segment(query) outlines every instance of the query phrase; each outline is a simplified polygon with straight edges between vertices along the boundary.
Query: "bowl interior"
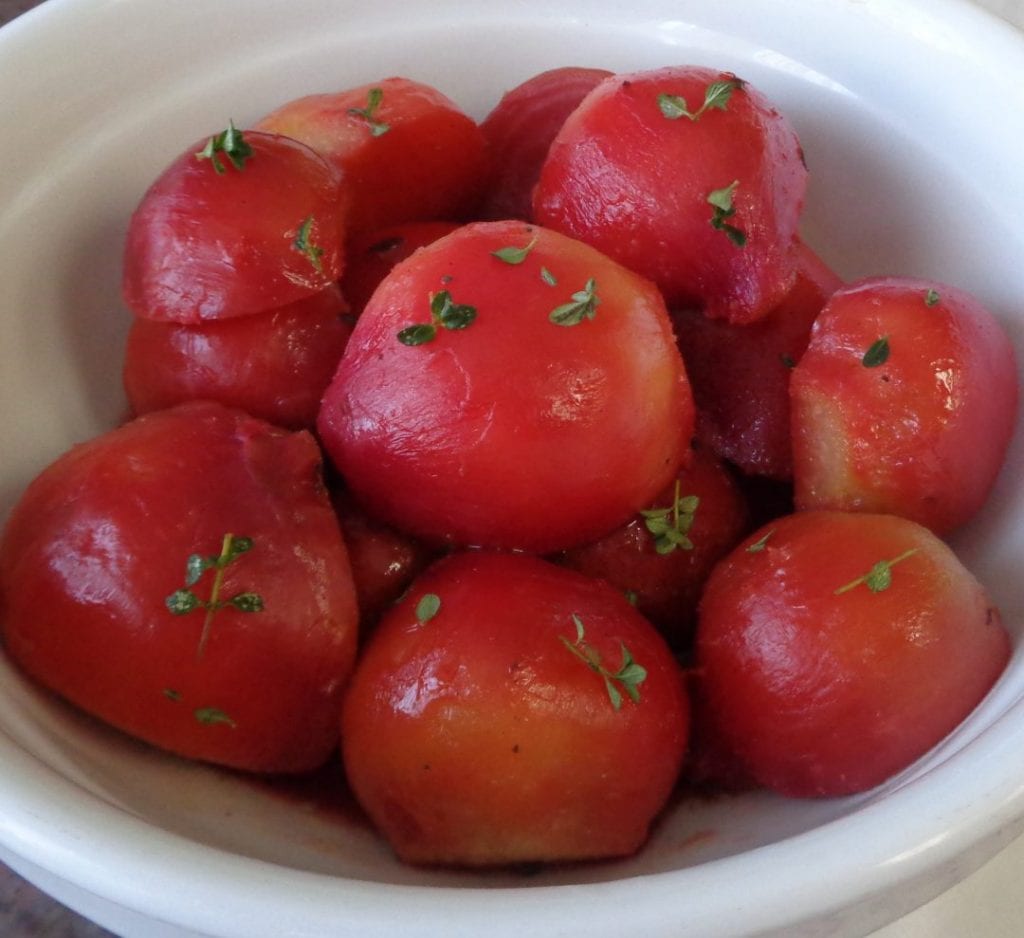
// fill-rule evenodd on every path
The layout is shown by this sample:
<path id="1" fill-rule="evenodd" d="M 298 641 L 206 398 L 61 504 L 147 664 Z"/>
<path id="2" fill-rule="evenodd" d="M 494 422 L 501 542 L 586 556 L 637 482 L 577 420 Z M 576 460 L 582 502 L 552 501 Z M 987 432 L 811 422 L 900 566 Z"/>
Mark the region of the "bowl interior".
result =
<path id="1" fill-rule="evenodd" d="M 400 74 L 435 84 L 475 116 L 482 118 L 505 90 L 542 69 L 573 63 L 624 71 L 687 61 L 732 70 L 772 96 L 798 129 L 812 174 L 803 235 L 844 277 L 899 273 L 953 284 L 974 292 L 1001 318 L 1019 350 L 1024 350 L 1024 188 L 1012 156 L 1024 136 L 1024 43 L 1009 30 L 958 3 L 747 0 L 743 5 L 657 0 L 617 3 L 526 0 L 498 5 L 446 0 L 422 6 L 382 0 L 373 5 L 307 0 L 210 5 L 197 1 L 112 3 L 53 0 L 0 33 L 0 118 L 4 172 L 0 177 L 0 280 L 5 300 L 0 317 L 0 518 L 35 473 L 72 443 L 114 425 L 125 411 L 118 373 L 128 317 L 118 297 L 120 246 L 128 216 L 149 183 L 177 151 L 233 120 L 241 127 L 289 98 Z M 516 888 L 601 882 L 679 870 L 728 877 L 730 860 L 753 857 L 829 825 L 851 846 L 850 821 L 869 832 L 893 799 L 939 829 L 941 805 L 923 806 L 913 795 L 926 779 L 954 780 L 940 788 L 946 809 L 969 812 L 977 777 L 1011 771 L 1000 747 L 980 751 L 979 740 L 1020 729 L 1024 663 L 1019 650 L 995 692 L 961 729 L 928 757 L 880 789 L 855 798 L 800 802 L 759 794 L 675 804 L 658 827 L 648 848 L 630 861 L 552 869 L 532 876 L 418 870 L 400 866 L 345 800 L 295 786 L 287 791 L 169 757 L 122 737 L 39 692 L 0 659 L 0 753 L 18 753 L 28 768 L 0 782 L 0 806 L 11 810 L 0 839 L 16 855 L 55 862 L 60 834 L 45 827 L 47 791 L 33 779 L 56 776 L 69 803 L 65 823 L 74 825 L 77 792 L 90 812 L 131 820 L 136 839 L 156 830 L 217 851 L 306 873 L 386 884 Z M 1018 433 L 991 502 L 954 546 L 992 592 L 1015 635 L 1024 627 L 1024 594 L 1017 568 L 1024 551 L 1024 434 Z"/>

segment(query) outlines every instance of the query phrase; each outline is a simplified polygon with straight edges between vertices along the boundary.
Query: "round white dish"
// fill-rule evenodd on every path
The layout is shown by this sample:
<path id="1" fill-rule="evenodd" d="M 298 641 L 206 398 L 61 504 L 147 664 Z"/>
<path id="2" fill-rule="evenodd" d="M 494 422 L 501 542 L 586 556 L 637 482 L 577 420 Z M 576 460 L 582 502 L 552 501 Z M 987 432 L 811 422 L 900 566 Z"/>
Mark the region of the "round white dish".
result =
<path id="1" fill-rule="evenodd" d="M 931 277 L 972 290 L 1003 319 L 1018 349 L 1024 349 L 1024 191 L 1016 157 L 1024 137 L 1024 41 L 1011 28 L 956 0 L 747 0 L 742 5 L 692 0 L 508 0 L 504 3 L 323 0 L 176 0 L 52 0 L 0 32 L 0 166 L 0 276 L 4 299 L 0 314 L 0 513 L 4 514 L 28 479 L 67 446 L 117 422 L 125 408 L 117 376 L 127 319 L 118 296 L 120 242 L 129 212 L 150 181 L 178 150 L 233 118 L 240 127 L 291 97 L 401 73 L 436 85 L 480 117 L 504 90 L 543 68 L 574 63 L 623 70 L 688 61 L 731 69 L 772 95 L 798 128 L 813 176 L 803 233 L 845 277 L 884 273 Z M 848 799 L 796 803 L 761 794 L 676 806 L 642 855 L 630 861 L 550 871 L 533 877 L 402 868 L 366 826 L 224 773 L 172 759 L 110 732 L 37 691 L 0 660 L 0 858 L 85 915 L 126 936 L 274 936 L 547 936 L 678 935 L 861 935 L 935 896 L 993 854 L 1024 827 L 1024 655 L 1018 650 L 1000 684 L 967 723 L 920 763 L 876 791 Z M 1024 597 L 1017 568 L 1024 551 L 1024 435 L 1019 432 L 992 502 L 954 545 L 994 594 L 1017 637 L 1024 628 Z"/>

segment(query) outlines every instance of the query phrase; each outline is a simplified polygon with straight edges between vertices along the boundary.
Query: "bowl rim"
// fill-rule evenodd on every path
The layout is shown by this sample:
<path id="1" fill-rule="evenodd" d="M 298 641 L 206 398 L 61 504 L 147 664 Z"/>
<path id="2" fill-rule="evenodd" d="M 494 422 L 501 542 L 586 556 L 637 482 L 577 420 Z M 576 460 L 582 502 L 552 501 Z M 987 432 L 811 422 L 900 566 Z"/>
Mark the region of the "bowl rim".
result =
<path id="1" fill-rule="evenodd" d="M 816 912 L 840 910 L 893 883 L 907 883 L 992 834 L 1018 832 L 1024 810 L 1024 751 L 1016 737 L 996 730 L 1010 716 L 1024 720 L 1024 696 L 964 747 L 981 767 L 994 760 L 1008 770 L 977 785 L 966 798 L 959 774 L 940 764 L 877 801 L 868 801 L 849 813 L 814 828 L 744 852 L 683 869 L 586 884 L 474 888 L 458 886 L 391 884 L 346 878 L 281 866 L 200 843 L 163 829 L 75 785 L 0 731 L 5 776 L 16 781 L 14 798 L 7 787 L 0 788 L 0 842 L 17 855 L 104 900 L 206 934 L 223 936 L 349 934 L 384 938 L 401 919 L 406 936 L 472 935 L 482 920 L 494 923 L 490 935 L 511 938 L 528 929 L 539 935 L 572 934 L 582 900 L 595 920 L 613 923 L 606 929 L 588 926 L 588 933 L 598 938 L 622 934 L 614 915 L 628 900 L 632 926 L 659 935 L 664 927 L 664 902 L 672 897 L 711 889 L 725 880 L 743 884 L 743 895 L 694 919 L 674 922 L 703 934 L 744 935 L 745 908 L 757 908 L 760 935 L 795 924 L 790 903 L 808 887 L 807 870 L 813 868 L 815 881 L 830 885 L 816 900 Z M 834 851 L 836 836 L 856 832 L 867 817 L 877 838 L 860 848 L 858 875 L 850 876 L 846 854 Z M 311 915 L 300 927 L 281 918 L 280 895 L 293 895 Z M 247 896 L 243 919 L 237 909 L 226 908 L 223 882 L 236 883 Z M 138 844 L 145 842 L 147 874 L 139 876 Z M 923 799 L 933 808 L 929 814 L 907 809 Z M 774 871 L 770 881 L 757 875 L 768 863 Z M 73 849 L 76 843 L 90 843 L 89 853 Z M 279 923 L 272 932 L 258 931 L 269 922 Z M 34 793 L 28 804 L 18 793 Z M 935 818 L 946 821 L 937 831 Z"/>

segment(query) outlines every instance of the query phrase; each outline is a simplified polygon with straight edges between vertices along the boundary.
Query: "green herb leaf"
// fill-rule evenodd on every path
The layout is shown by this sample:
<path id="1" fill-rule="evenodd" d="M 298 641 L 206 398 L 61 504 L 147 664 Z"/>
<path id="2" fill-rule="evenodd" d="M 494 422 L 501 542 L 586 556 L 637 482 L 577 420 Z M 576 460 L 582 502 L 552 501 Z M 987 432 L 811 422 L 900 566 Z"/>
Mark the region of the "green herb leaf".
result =
<path id="1" fill-rule="evenodd" d="M 699 497 L 695 495 L 691 495 L 677 498 L 680 512 L 684 514 L 692 516 L 696 511 L 700 503 Z"/>
<path id="2" fill-rule="evenodd" d="M 421 625 L 425 624 L 436 616 L 440 609 L 441 605 L 440 597 L 436 594 L 432 593 L 426 593 L 421 597 L 416 606 L 415 613 L 417 620 Z"/>
<path id="3" fill-rule="evenodd" d="M 163 691 L 163 695 L 168 699 L 174 702 L 179 702 L 182 698 L 181 692 L 171 688 L 165 688 Z"/>
<path id="4" fill-rule="evenodd" d="M 760 538 L 745 549 L 749 553 L 758 553 L 764 550 L 770 537 L 774 533 L 774 529 L 767 532 Z"/>
<path id="5" fill-rule="evenodd" d="M 883 561 L 874 565 L 866 576 L 864 582 L 870 592 L 876 593 L 888 588 L 891 584 L 892 579 L 891 564 Z"/>
<path id="6" fill-rule="evenodd" d="M 262 597 L 258 594 L 249 592 L 235 594 L 229 601 L 230 605 L 239 611 L 248 613 L 263 611 L 264 605 Z"/>
<path id="7" fill-rule="evenodd" d="M 622 695 L 610 677 L 606 674 L 602 674 L 605 687 L 614 710 L 620 711 L 622 703 Z"/>
<path id="8" fill-rule="evenodd" d="M 694 546 L 688 535 L 694 520 L 700 501 L 696 495 L 680 496 L 680 481 L 676 479 L 673 501 L 668 507 L 644 510 L 640 512 L 648 531 L 654 538 L 656 552 L 660 555 L 666 555 L 677 549 L 692 550 Z"/>
<path id="9" fill-rule="evenodd" d="M 890 560 L 883 560 L 875 563 L 867 573 L 834 590 L 834 595 L 840 595 L 850 591 L 861 585 L 865 585 L 871 593 L 878 593 L 888 589 L 892 582 L 892 567 L 918 552 L 918 548 L 912 548 Z"/>
<path id="10" fill-rule="evenodd" d="M 862 358 L 862 363 L 864 367 L 872 368 L 877 367 L 883 364 L 888 360 L 890 352 L 890 347 L 887 337 L 883 336 L 872 343 L 872 344 Z"/>
<path id="11" fill-rule="evenodd" d="M 733 198 L 739 183 L 736 179 L 728 186 L 712 191 L 707 197 L 707 202 L 713 206 L 713 213 L 710 222 L 712 227 L 725 233 L 731 242 L 738 247 L 745 247 L 747 239 L 746 233 L 726 220 L 735 215 L 735 208 L 733 202 Z"/>
<path id="12" fill-rule="evenodd" d="M 221 155 L 225 156 L 234 168 L 239 171 L 244 169 L 245 161 L 253 156 L 252 148 L 244 139 L 242 132 L 236 129 L 233 122 L 229 121 L 228 128 L 217 135 L 210 137 L 203 149 L 195 153 L 196 160 L 202 160 L 209 159 L 217 175 L 222 175 L 227 171 L 220 158 Z"/>
<path id="13" fill-rule="evenodd" d="M 314 220 L 312 215 L 305 218 L 298 228 L 296 237 L 292 244 L 292 248 L 307 258 L 318 273 L 323 274 L 322 256 L 324 252 L 323 248 L 316 245 L 310 240 L 311 233 Z"/>
<path id="14" fill-rule="evenodd" d="M 433 321 L 447 330 L 460 330 L 465 328 L 473 322 L 478 314 L 476 308 L 467 304 L 457 304 L 453 302 L 449 291 L 443 290 L 431 297 L 431 312 Z"/>
<path id="15" fill-rule="evenodd" d="M 510 246 L 499 249 L 492 252 L 491 255 L 509 265 L 518 265 L 523 263 L 537 242 L 538 236 L 535 235 L 533 239 L 525 246 L 521 248 Z"/>
<path id="16" fill-rule="evenodd" d="M 252 538 L 240 535 L 232 535 L 226 554 L 223 558 L 223 562 L 230 563 L 234 561 L 238 556 L 251 550 L 254 545 Z"/>
<path id="17" fill-rule="evenodd" d="M 582 621 L 578 614 L 573 613 L 571 617 L 575 627 L 576 633 L 576 643 L 580 645 L 583 641 L 585 633 L 584 626 Z"/>
<path id="18" fill-rule="evenodd" d="M 540 277 L 543 282 L 549 286 L 556 286 L 558 281 L 548 268 L 542 266 L 540 272 Z"/>
<path id="19" fill-rule="evenodd" d="M 586 283 L 583 290 L 573 293 L 570 302 L 558 306 L 549 313 L 549 320 L 556 325 L 565 326 L 576 326 L 585 319 L 593 320 L 596 315 L 596 309 L 600 304 L 600 300 L 596 292 L 597 286 L 594 278 L 589 278 Z"/>
<path id="20" fill-rule="evenodd" d="M 196 584 L 202 576 L 204 572 L 215 564 L 217 558 L 204 557 L 198 554 L 193 554 L 188 557 L 186 564 L 185 586 L 190 587 Z"/>
<path id="21" fill-rule="evenodd" d="M 645 668 L 634 661 L 626 646 L 620 642 L 622 657 L 622 665 L 613 677 L 620 685 L 634 703 L 638 703 L 640 698 L 639 685 L 647 679 L 647 672 Z"/>
<path id="22" fill-rule="evenodd" d="M 431 341 L 436 337 L 436 327 L 431 324 L 416 324 L 407 327 L 398 332 L 397 337 L 402 344 L 412 347 L 421 345 Z"/>
<path id="23" fill-rule="evenodd" d="M 366 123 L 373 137 L 378 137 L 390 131 L 390 125 L 376 120 L 376 113 L 383 99 L 383 90 L 379 86 L 369 89 L 366 107 L 362 108 L 348 108 L 348 114 L 362 118 Z"/>
<path id="24" fill-rule="evenodd" d="M 682 96 L 662 93 L 657 96 L 657 101 L 659 109 L 664 117 L 671 120 L 676 120 L 685 117 L 695 119 L 689 110 L 687 103 Z"/>
<path id="25" fill-rule="evenodd" d="M 733 92 L 745 86 L 747 82 L 734 76 L 731 78 L 712 82 L 707 86 L 703 105 L 697 116 L 705 110 L 712 109 L 726 110 Z"/>
<path id="26" fill-rule="evenodd" d="M 585 632 L 583 622 L 576 613 L 571 617 L 576 629 L 576 640 L 572 641 L 564 636 L 558 637 L 571 653 L 585 663 L 589 668 L 602 677 L 605 687 L 614 710 L 621 710 L 623 692 L 635 703 L 639 703 L 640 697 L 639 685 L 648 677 L 646 669 L 634 661 L 633 657 L 624 644 L 620 642 L 622 661 L 617 671 L 613 673 L 602 664 L 600 654 L 585 641 Z"/>
<path id="27" fill-rule="evenodd" d="M 173 615 L 183 615 L 192 611 L 202 605 L 202 601 L 189 589 L 179 589 L 165 598 L 165 603 L 167 608 Z"/>
<path id="28" fill-rule="evenodd" d="M 733 198 L 735 191 L 738 187 L 738 180 L 734 180 L 730 185 L 713 191 L 707 196 L 707 202 L 727 217 L 732 215 L 735 211 L 733 204 Z"/>
<path id="29" fill-rule="evenodd" d="M 929 289 L 926 293 L 924 302 L 927 307 L 934 307 L 940 300 L 940 294 L 934 289 Z"/>
<path id="30" fill-rule="evenodd" d="M 211 725 L 224 724 L 234 729 L 237 725 L 234 720 L 222 710 L 214 707 L 204 707 L 195 710 L 194 715 L 196 720 L 205 725 Z"/>

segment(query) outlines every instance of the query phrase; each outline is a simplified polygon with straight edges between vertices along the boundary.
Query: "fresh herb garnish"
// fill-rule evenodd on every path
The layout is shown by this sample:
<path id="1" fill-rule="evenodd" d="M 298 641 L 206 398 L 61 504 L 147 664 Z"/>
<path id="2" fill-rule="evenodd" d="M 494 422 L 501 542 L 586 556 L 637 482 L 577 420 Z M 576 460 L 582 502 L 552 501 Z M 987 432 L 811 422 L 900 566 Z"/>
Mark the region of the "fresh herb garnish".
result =
<path id="1" fill-rule="evenodd" d="M 509 246 L 490 252 L 494 257 L 509 265 L 518 265 L 524 262 L 538 240 L 538 236 L 535 235 L 531 241 L 525 246 L 520 248 Z"/>
<path id="2" fill-rule="evenodd" d="M 933 288 L 926 291 L 924 302 L 927 307 L 934 307 L 940 300 L 940 294 Z"/>
<path id="3" fill-rule="evenodd" d="M 219 598 L 225 569 L 253 547 L 253 539 L 228 533 L 224 535 L 220 554 L 216 556 L 190 555 L 186 563 L 185 586 L 166 597 L 165 602 L 168 611 L 175 615 L 184 615 L 202 608 L 206 613 L 196 654 L 201 655 L 207 641 L 214 616 L 220 610 L 228 606 L 245 613 L 262 611 L 264 607 L 262 596 L 253 592 L 240 592 L 226 599 Z M 197 595 L 192 588 L 210 568 L 215 571 L 209 598 L 204 600 Z"/>
<path id="4" fill-rule="evenodd" d="M 746 548 L 746 552 L 751 553 L 758 553 L 764 550 L 770 537 L 774 533 L 774 529 L 771 529 L 760 538 Z"/>
<path id="5" fill-rule="evenodd" d="M 622 657 L 622 663 L 617 671 L 611 672 L 602 664 L 600 654 L 586 642 L 583 623 L 578 615 L 573 613 L 572 617 L 576 630 L 576 638 L 574 642 L 563 636 L 558 636 L 567 649 L 596 673 L 602 677 L 613 708 L 617 711 L 622 707 L 622 691 L 636 704 L 640 699 L 639 685 L 647 678 L 646 669 L 634 661 L 628 649 L 620 642 Z"/>
<path id="6" fill-rule="evenodd" d="M 366 107 L 360 108 L 351 107 L 347 110 L 350 115 L 362 118 L 366 123 L 373 137 L 381 136 L 390 130 L 390 125 L 376 120 L 376 113 L 383 99 L 383 90 L 379 87 L 374 87 L 369 90 Z"/>
<path id="7" fill-rule="evenodd" d="M 293 249 L 307 257 L 317 272 L 323 274 L 322 256 L 324 252 L 322 248 L 314 244 L 310 239 L 314 219 L 311 214 L 302 222 L 297 231 L 297 235 L 292 244 Z"/>
<path id="8" fill-rule="evenodd" d="M 725 110 L 733 92 L 747 84 L 742 80 L 734 77 L 726 80 L 717 80 L 708 84 L 705 90 L 704 103 L 695 111 L 691 112 L 683 96 L 664 93 L 658 95 L 657 102 L 663 116 L 671 120 L 676 120 L 684 117 L 694 122 L 710 109 Z"/>
<path id="9" fill-rule="evenodd" d="M 233 719 L 221 709 L 213 707 L 203 707 L 193 711 L 196 720 L 202 724 L 209 725 L 224 724 L 234 729 L 237 725 Z"/>
<path id="10" fill-rule="evenodd" d="M 396 336 L 402 344 L 409 346 L 417 346 L 433 341 L 436 337 L 438 327 L 450 330 L 460 330 L 466 328 L 476 319 L 477 311 L 475 307 L 465 304 L 457 304 L 453 302 L 449 291 L 444 290 L 430 296 L 431 322 L 411 325 L 401 330 Z"/>
<path id="11" fill-rule="evenodd" d="M 889 359 L 890 349 L 888 338 L 884 336 L 874 341 L 862 357 L 862 363 L 864 367 L 870 368 L 877 367 L 883 364 Z"/>
<path id="12" fill-rule="evenodd" d="M 445 290 L 433 295 L 431 299 L 431 309 L 432 319 L 444 328 L 450 330 L 460 330 L 465 328 L 473 322 L 477 314 L 476 308 L 466 304 L 457 304 L 453 302 L 449 292 Z"/>
<path id="13" fill-rule="evenodd" d="M 556 286 L 558 281 L 548 268 L 542 266 L 540 270 L 540 277 L 543 282 L 549 286 Z"/>
<path id="14" fill-rule="evenodd" d="M 245 161 L 253 156 L 252 148 L 244 139 L 242 132 L 236 129 L 233 122 L 229 121 L 228 128 L 219 134 L 210 137 L 203 149 L 195 153 L 196 160 L 209 159 L 215 171 L 219 175 L 225 174 L 226 170 L 220 158 L 221 154 L 226 157 L 233 167 L 239 171 L 243 170 Z"/>
<path id="15" fill-rule="evenodd" d="M 691 112 L 689 111 L 687 103 L 682 96 L 665 93 L 660 93 L 657 97 L 658 106 L 663 116 L 671 120 L 675 120 L 683 117 L 687 117 L 692 120 L 695 119 Z"/>
<path id="16" fill-rule="evenodd" d="M 850 591 L 861 585 L 865 585 L 871 593 L 881 592 L 890 586 L 892 579 L 891 568 L 916 553 L 919 548 L 911 548 L 893 559 L 879 561 L 865 574 L 834 590 L 836 596 Z"/>
<path id="17" fill-rule="evenodd" d="M 597 286 L 594 278 L 589 278 L 583 289 L 572 294 L 570 302 L 565 303 L 558 306 L 550 312 L 549 319 L 552 323 L 562 326 L 574 326 L 586 319 L 594 320 L 600 300 L 596 292 Z"/>
<path id="18" fill-rule="evenodd" d="M 402 344 L 409 346 L 416 346 L 421 345 L 433 340 L 436 336 L 436 327 L 431 324 L 416 324 L 404 328 L 399 332 L 397 337 Z"/>
<path id="19" fill-rule="evenodd" d="M 221 709 L 214 707 L 203 707 L 193 710 L 193 715 L 198 722 L 207 725 L 223 724 L 235 728 L 237 724 L 232 718 Z M 180 702 L 183 696 L 181 692 L 170 688 L 164 688 L 163 693 L 166 698 L 174 702 Z"/>
<path id="20" fill-rule="evenodd" d="M 654 537 L 655 549 L 658 554 L 664 555 L 672 552 L 676 549 L 692 550 L 694 546 L 688 535 L 694 520 L 700 500 L 696 495 L 680 496 L 680 481 L 676 479 L 673 501 L 669 507 L 645 510 L 640 512 L 647 529 Z"/>
<path id="21" fill-rule="evenodd" d="M 733 196 L 739 184 L 738 180 L 734 180 L 730 185 L 713 191 L 707 196 L 707 202 L 714 208 L 710 223 L 712 227 L 725 233 L 731 242 L 738 247 L 744 247 L 747 239 L 746 232 L 727 221 L 735 215 L 736 210 L 733 204 Z"/>
<path id="22" fill-rule="evenodd" d="M 415 615 L 417 620 L 421 625 L 426 623 L 436 616 L 440 609 L 441 603 L 440 597 L 436 594 L 432 593 L 427 593 L 422 596 L 415 608 Z"/>

